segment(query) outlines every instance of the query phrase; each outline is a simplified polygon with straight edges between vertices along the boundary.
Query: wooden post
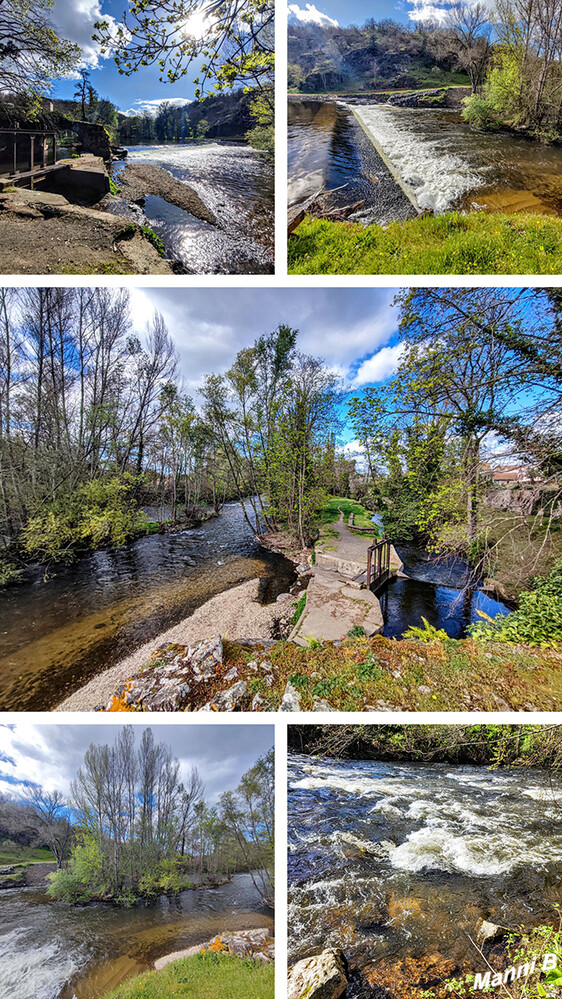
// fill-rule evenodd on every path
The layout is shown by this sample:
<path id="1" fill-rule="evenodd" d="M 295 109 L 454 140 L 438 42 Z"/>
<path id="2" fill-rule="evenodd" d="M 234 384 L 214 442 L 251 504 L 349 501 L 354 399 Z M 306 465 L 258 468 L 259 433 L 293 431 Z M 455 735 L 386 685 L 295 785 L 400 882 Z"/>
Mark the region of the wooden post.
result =
<path id="1" fill-rule="evenodd" d="M 13 142 L 13 173 L 16 174 L 17 172 L 17 133 L 15 130 L 12 134 Z"/>
<path id="2" fill-rule="evenodd" d="M 53 133 L 53 164 L 57 163 L 56 162 L 57 156 L 57 138 L 56 133 Z"/>
<path id="3" fill-rule="evenodd" d="M 369 588 L 371 584 L 371 566 L 372 550 L 372 546 L 370 546 L 367 551 L 367 588 Z"/>
<path id="4" fill-rule="evenodd" d="M 43 169 L 46 165 L 47 151 L 47 136 L 45 133 L 42 138 L 41 147 L 41 166 Z"/>

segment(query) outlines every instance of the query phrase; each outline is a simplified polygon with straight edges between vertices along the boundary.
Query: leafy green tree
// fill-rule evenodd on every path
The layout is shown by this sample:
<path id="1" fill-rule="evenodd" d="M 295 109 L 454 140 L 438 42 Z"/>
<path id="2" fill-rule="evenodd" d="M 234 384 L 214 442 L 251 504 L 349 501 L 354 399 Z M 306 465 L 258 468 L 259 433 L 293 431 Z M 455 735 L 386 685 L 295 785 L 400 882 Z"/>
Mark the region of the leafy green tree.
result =
<path id="1" fill-rule="evenodd" d="M 96 39 L 105 53 L 112 52 L 119 72 L 128 76 L 144 66 L 156 65 L 160 73 L 160 80 L 174 83 L 186 75 L 194 61 L 201 61 L 199 75 L 196 79 L 196 97 L 203 97 L 211 83 L 215 91 L 228 91 L 241 84 L 270 94 L 272 103 L 274 51 L 274 4 L 269 0 L 218 0 L 205 6 L 197 0 L 132 0 L 115 31 L 109 21 L 96 22 Z"/>
<path id="2" fill-rule="evenodd" d="M 74 69 L 81 55 L 79 46 L 58 37 L 54 30 L 49 16 L 54 6 L 54 0 L 5 0 L 0 10 L 0 89 L 7 101 L 14 97 L 45 94 L 51 89 L 53 79 L 66 75 Z"/>

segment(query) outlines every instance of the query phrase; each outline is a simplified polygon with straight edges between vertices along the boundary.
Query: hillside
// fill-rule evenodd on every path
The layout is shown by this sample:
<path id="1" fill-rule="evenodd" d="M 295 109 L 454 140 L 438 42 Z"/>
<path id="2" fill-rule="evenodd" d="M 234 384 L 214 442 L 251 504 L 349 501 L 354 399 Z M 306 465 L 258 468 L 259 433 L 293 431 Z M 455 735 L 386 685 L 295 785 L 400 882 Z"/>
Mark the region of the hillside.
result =
<path id="1" fill-rule="evenodd" d="M 368 21 L 363 27 L 327 28 L 306 24 L 290 24 L 288 31 L 288 82 L 290 90 L 307 93 L 335 90 L 369 89 L 373 90 L 389 88 L 404 89 L 448 83 L 466 84 L 469 78 L 459 70 L 458 61 L 452 46 L 447 44 L 446 32 L 406 27 L 390 21 Z"/>

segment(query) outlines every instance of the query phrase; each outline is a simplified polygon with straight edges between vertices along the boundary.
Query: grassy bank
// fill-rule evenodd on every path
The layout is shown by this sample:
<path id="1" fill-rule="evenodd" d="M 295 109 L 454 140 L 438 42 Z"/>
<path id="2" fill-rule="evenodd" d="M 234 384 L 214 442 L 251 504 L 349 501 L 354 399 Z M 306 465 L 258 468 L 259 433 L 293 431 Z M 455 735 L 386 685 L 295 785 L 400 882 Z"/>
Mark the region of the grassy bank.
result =
<path id="1" fill-rule="evenodd" d="M 263 965 L 252 959 L 243 959 L 227 955 L 207 953 L 182 959 L 167 965 L 161 972 L 150 971 L 133 978 L 106 994 L 105 999 L 166 999 L 172 996 L 182 999 L 241 999 L 273 999 L 274 989 L 274 963 Z"/>
<path id="2" fill-rule="evenodd" d="M 7 866 L 11 865 L 20 866 L 26 866 L 30 864 L 50 862 L 54 860 L 53 854 L 48 848 L 38 847 L 18 847 L 17 845 L 11 846 L 4 843 L 0 847 L 0 866 Z"/>
<path id="3" fill-rule="evenodd" d="M 317 647 L 301 647 L 293 643 L 280 641 L 267 650 L 254 646 L 251 651 L 228 639 L 223 642 L 223 662 L 214 680 L 206 684 L 190 708 L 195 711 L 219 690 L 227 686 L 223 678 L 235 665 L 238 679 L 246 682 L 248 693 L 239 705 L 240 710 L 247 710 L 255 693 L 262 695 L 261 711 L 277 711 L 289 680 L 301 696 L 301 710 L 312 711 L 315 699 L 327 699 L 334 708 L 343 711 L 395 710 L 432 711 L 562 710 L 562 649 L 546 649 L 505 643 L 447 639 L 439 641 L 397 640 L 376 636 L 372 638 L 348 638 L 339 645 L 327 642 Z M 160 648 L 152 656 L 147 669 L 169 664 L 172 658 L 186 653 L 183 646 L 174 645 Z M 112 711 L 136 710 L 120 699 Z M 269 664 L 262 670 L 261 661 Z"/>
<path id="4" fill-rule="evenodd" d="M 372 529 L 374 535 L 377 533 L 377 529 L 372 520 L 372 511 L 368 510 L 357 501 L 344 497 L 330 496 L 323 506 L 320 515 L 320 525 L 330 524 L 338 521 L 340 517 L 340 513 L 343 513 L 345 522 L 347 525 L 350 514 L 354 514 L 353 526 L 360 528 L 367 528 Z"/>
<path id="5" fill-rule="evenodd" d="M 555 274 L 562 273 L 562 219 L 540 215 L 524 214 L 507 215 L 476 212 L 465 214 L 450 212 L 437 216 L 429 215 L 390 225 L 385 229 L 377 225 L 364 227 L 358 224 L 306 218 L 288 241 L 288 267 L 291 274 Z"/>

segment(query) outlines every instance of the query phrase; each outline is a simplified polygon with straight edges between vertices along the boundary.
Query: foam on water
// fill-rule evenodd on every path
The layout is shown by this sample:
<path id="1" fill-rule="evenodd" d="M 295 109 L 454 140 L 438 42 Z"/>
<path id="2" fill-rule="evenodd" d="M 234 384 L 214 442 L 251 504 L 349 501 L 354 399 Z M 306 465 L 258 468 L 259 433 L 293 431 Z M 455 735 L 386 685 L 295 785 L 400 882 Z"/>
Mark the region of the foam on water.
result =
<path id="1" fill-rule="evenodd" d="M 0 999 L 46 999 L 57 999 L 63 986 L 81 967 L 82 961 L 78 951 L 71 951 L 55 940 L 50 940 L 44 943 L 33 941 L 33 947 L 23 933 L 16 930 L 2 936 L 0 942 Z"/>
<path id="2" fill-rule="evenodd" d="M 448 151 L 440 137 L 434 133 L 428 135 L 423 128 L 416 128 L 416 120 L 411 111 L 385 105 L 358 105 L 353 108 L 357 116 L 393 166 L 401 180 L 412 189 L 419 207 L 439 213 L 448 210 L 461 196 L 486 184 L 484 167 L 480 171 L 461 153 Z"/>

